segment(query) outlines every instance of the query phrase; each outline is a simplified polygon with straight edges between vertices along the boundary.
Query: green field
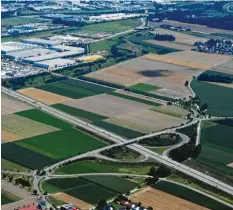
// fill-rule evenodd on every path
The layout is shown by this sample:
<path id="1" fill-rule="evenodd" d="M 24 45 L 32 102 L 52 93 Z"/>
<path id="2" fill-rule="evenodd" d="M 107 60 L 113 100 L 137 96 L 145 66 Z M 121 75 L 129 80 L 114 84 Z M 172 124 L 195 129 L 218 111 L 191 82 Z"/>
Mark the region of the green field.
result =
<path id="1" fill-rule="evenodd" d="M 47 156 L 43 155 L 39 153 L 20 146 L 16 144 L 12 143 L 6 143 L 2 144 L 2 158 L 3 158 L 21 165 L 27 168 L 34 169 L 40 169 L 44 167 L 52 164 L 55 163 L 55 160 Z"/>
<path id="2" fill-rule="evenodd" d="M 75 116 L 85 119 L 89 121 L 93 121 L 93 122 L 102 120 L 107 119 L 107 117 L 90 112 L 80 109 L 72 107 L 67 105 L 61 104 L 56 104 L 52 105 L 53 107 L 69 114 L 73 116 Z"/>
<path id="3" fill-rule="evenodd" d="M 11 170 L 15 171 L 17 170 L 23 172 L 28 172 L 29 169 L 18 164 L 11 161 L 7 160 L 3 158 L 1 158 L 1 167 L 3 171 L 3 169 L 6 170 Z"/>
<path id="4" fill-rule="evenodd" d="M 87 25 L 83 27 L 82 26 L 81 32 L 89 33 L 93 34 L 94 33 L 104 33 L 102 32 L 111 33 L 118 33 L 124 31 L 125 31 L 138 27 L 141 23 L 140 19 L 125 19 L 127 20 L 122 20 L 109 22 L 103 23 L 93 24 Z"/>
<path id="5" fill-rule="evenodd" d="M 114 96 L 120 97 L 123 98 L 130 100 L 135 101 L 149 105 L 154 106 L 160 106 L 161 104 L 147 100 L 136 97 L 131 96 L 123 94 L 116 92 L 110 92 L 112 93 L 108 93 Z"/>
<path id="6" fill-rule="evenodd" d="M 163 191 L 173 195 L 184 199 L 200 205 L 210 209 L 223 210 L 229 210 L 233 208 L 231 208 L 226 206 L 204 195 L 190 189 L 184 187 L 177 184 L 171 183 L 164 181 L 160 181 L 154 186 L 155 188 Z"/>
<path id="7" fill-rule="evenodd" d="M 65 96 L 77 99 L 77 98 L 81 98 L 89 96 L 91 96 L 103 93 L 107 93 L 112 91 L 114 90 L 106 87 L 103 87 L 99 85 L 93 84 L 86 82 L 78 80 L 74 80 L 70 79 L 68 80 L 66 80 L 48 84 L 37 87 L 38 88 L 42 90 L 48 91 L 54 93 Z"/>
<path id="8" fill-rule="evenodd" d="M 133 189 L 137 187 L 137 185 L 136 183 L 120 177 L 114 176 L 84 176 L 83 178 L 86 180 L 93 182 L 99 185 L 103 186 L 119 193 L 123 193 L 128 192 L 132 189 Z"/>
<path id="9" fill-rule="evenodd" d="M 103 121 L 98 121 L 92 124 L 94 124 L 95 125 L 102 128 L 114 133 L 123 137 L 130 139 L 138 137 L 144 135 L 143 133 L 133 130 L 123 127 L 110 123 Z"/>
<path id="10" fill-rule="evenodd" d="M 139 165 L 116 164 L 108 162 L 108 163 L 100 161 L 90 160 L 85 160 L 87 161 L 83 161 L 71 164 L 57 169 L 56 172 L 58 174 L 69 174 L 88 173 L 122 173 L 141 174 L 147 174 L 152 166 L 153 165 L 137 164 Z"/>
<path id="11" fill-rule="evenodd" d="M 38 109 L 30 109 L 32 110 L 28 110 L 16 113 L 14 113 L 23 117 L 28 118 L 32 120 L 33 120 L 46 124 L 60 129 L 64 129 L 71 128 L 72 126 L 71 124 L 67 123 L 66 122 L 61 120 L 46 113 L 41 111 Z"/>
<path id="12" fill-rule="evenodd" d="M 33 151 L 41 153 L 42 155 L 46 155 L 51 158 L 58 160 L 64 159 L 95 149 L 105 146 L 106 144 L 84 133 L 73 128 L 68 128 L 70 129 L 66 129 L 46 134 L 29 138 L 27 139 L 21 140 L 16 142 L 17 145 L 24 147 Z"/>
<path id="13" fill-rule="evenodd" d="M 39 18 L 23 17 L 12 17 L 10 18 L 6 18 L 2 19 L 2 23 L 1 21 L 2 26 L 13 25 L 11 26 L 20 25 L 31 23 L 46 22 L 48 22 L 48 20 L 43 19 Z"/>
<path id="14" fill-rule="evenodd" d="M 9 192 L 2 190 L 1 195 L 1 205 L 3 205 L 17 201 L 21 200 L 20 199 L 19 197 Z"/>
<path id="15" fill-rule="evenodd" d="M 208 108 L 207 113 L 211 115 L 218 116 L 233 116 L 233 89 L 231 88 L 215 85 L 204 82 L 193 80 L 191 83 L 191 87 L 203 103 L 207 103 L 208 104 Z"/>
<path id="16" fill-rule="evenodd" d="M 43 190 L 45 190 L 49 193 L 64 192 L 70 195 L 80 199 L 93 205 L 103 198 L 107 200 L 115 196 L 121 192 L 125 192 L 135 188 L 137 184 L 119 177 L 109 176 L 111 177 L 102 176 L 104 177 L 96 176 L 90 176 L 92 177 L 87 176 L 82 178 L 73 178 L 55 179 L 51 179 L 43 182 L 42 185 Z"/>
<path id="17" fill-rule="evenodd" d="M 138 83 L 134 85 L 129 87 L 134 90 L 147 92 L 159 89 L 160 88 L 156 86 L 143 83 Z"/>
<path id="18" fill-rule="evenodd" d="M 233 120 L 224 120 L 222 121 L 204 121 L 202 124 L 201 136 L 201 140 L 200 142 L 202 146 L 202 150 L 201 153 L 197 159 L 197 162 L 207 166 L 224 174 L 228 175 L 233 176 L 233 168 L 228 166 L 227 165 L 233 162 L 233 143 L 232 139 L 233 133 Z"/>

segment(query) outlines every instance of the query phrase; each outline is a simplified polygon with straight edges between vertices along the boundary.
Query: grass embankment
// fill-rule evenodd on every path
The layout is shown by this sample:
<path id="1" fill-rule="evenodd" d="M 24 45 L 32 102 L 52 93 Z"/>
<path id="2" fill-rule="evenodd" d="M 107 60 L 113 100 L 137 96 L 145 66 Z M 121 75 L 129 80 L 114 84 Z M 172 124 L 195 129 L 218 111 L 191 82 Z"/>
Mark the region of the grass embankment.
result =
<path id="1" fill-rule="evenodd" d="M 1 196 L 1 205 L 3 205 L 17 201 L 21 200 L 21 198 L 7 191 L 3 190 L 2 189 Z"/>
<path id="2" fill-rule="evenodd" d="M 215 197 L 220 199 L 231 204 L 233 204 L 233 201 L 230 195 L 224 193 L 216 188 L 211 187 L 206 185 L 203 183 L 184 175 L 184 174 L 177 173 L 176 175 L 176 173 L 166 178 L 169 180 L 177 182 L 193 188 L 204 192 Z"/>
<path id="3" fill-rule="evenodd" d="M 148 173 L 153 165 L 152 164 L 148 164 L 138 163 L 137 165 L 123 164 L 112 163 L 104 161 L 90 160 L 85 160 L 87 161 L 83 161 L 75 163 L 59 168 L 55 171 L 55 173 L 60 174 L 70 174 L 89 173 L 121 173 L 138 174 L 143 175 Z"/>

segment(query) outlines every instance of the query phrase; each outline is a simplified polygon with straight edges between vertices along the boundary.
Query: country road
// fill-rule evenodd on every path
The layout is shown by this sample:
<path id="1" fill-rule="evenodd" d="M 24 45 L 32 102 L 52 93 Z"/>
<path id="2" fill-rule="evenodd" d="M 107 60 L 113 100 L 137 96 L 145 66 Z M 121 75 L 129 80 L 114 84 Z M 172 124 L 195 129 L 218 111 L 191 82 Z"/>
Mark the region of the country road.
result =
<path id="1" fill-rule="evenodd" d="M 2 87 L 2 91 L 6 94 L 18 99 L 26 102 L 42 110 L 43 111 L 69 122 L 97 135 L 108 139 L 111 141 L 120 145 L 125 145 L 131 149 L 145 156 L 147 156 L 159 162 L 160 163 L 192 177 L 207 184 L 217 188 L 233 196 L 233 187 L 230 186 L 210 176 L 193 169 L 166 157 L 156 153 L 144 147 L 132 142 L 136 142 L 140 139 L 146 138 L 154 135 L 158 135 L 158 133 L 174 132 L 174 128 L 146 135 L 143 137 L 139 137 L 132 140 L 127 140 L 112 133 L 103 129 L 99 128 L 81 120 L 74 117 L 68 114 L 55 109 L 51 107 L 34 100 L 28 97 L 22 95 L 18 93 L 7 89 Z M 199 121 L 199 119 L 195 119 L 187 124 L 180 127 L 186 127 L 190 125 Z M 62 163 L 60 162 L 50 167 L 46 168 L 46 171 L 55 167 Z M 76 158 L 81 156 L 83 157 L 87 156 L 87 153 L 80 155 L 76 156 Z M 107 147 L 110 148 L 117 145 L 111 145 Z M 39 180 L 38 183 L 34 183 L 39 185 Z M 90 153 L 92 152 L 87 152 Z"/>

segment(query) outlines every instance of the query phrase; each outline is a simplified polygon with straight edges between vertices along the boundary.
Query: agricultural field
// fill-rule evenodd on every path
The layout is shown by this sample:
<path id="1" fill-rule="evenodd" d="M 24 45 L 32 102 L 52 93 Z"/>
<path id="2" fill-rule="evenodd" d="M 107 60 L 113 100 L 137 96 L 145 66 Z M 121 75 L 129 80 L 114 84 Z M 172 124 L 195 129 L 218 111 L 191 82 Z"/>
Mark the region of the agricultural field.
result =
<path id="1" fill-rule="evenodd" d="M 64 202 L 69 204 L 70 203 L 74 204 L 77 207 L 81 209 L 92 209 L 93 207 L 93 205 L 90 205 L 90 204 L 83 201 L 67 194 L 62 192 L 58 192 L 60 193 L 56 193 L 51 196 L 56 199 Z"/>
<path id="2" fill-rule="evenodd" d="M 24 88 L 26 89 L 22 89 L 18 90 L 18 92 L 33 99 L 45 104 L 50 105 L 58 103 L 60 103 L 71 100 L 71 98 L 67 97 L 52 93 L 38 89 L 34 88 Z"/>
<path id="3" fill-rule="evenodd" d="M 233 59 L 229 60 L 229 61 L 224 63 L 212 68 L 211 70 L 214 71 L 223 73 L 228 74 L 229 74 L 233 75 L 233 68 L 232 70 L 233 63 Z"/>
<path id="4" fill-rule="evenodd" d="M 115 164 L 111 162 L 100 161 L 96 160 L 86 160 L 79 162 L 75 163 L 59 168 L 55 171 L 55 173 L 60 174 L 69 174 L 88 173 L 123 173 L 142 174 L 147 174 L 152 166 L 152 164 L 140 164 L 140 163 L 136 165 L 122 164 Z"/>
<path id="5" fill-rule="evenodd" d="M 22 140 L 17 142 L 16 144 L 23 147 L 47 156 L 54 159 L 59 160 L 65 159 L 69 157 L 73 156 L 95 149 L 102 147 L 106 145 L 105 143 L 94 138 L 84 133 L 73 128 L 69 128 L 71 129 L 66 129 L 38 136 Z"/>
<path id="6" fill-rule="evenodd" d="M 1 190 L 1 205 L 3 205 L 17 201 L 20 201 L 18 200 L 22 199 L 17 196 L 7 191 L 3 190 Z"/>
<path id="7" fill-rule="evenodd" d="M 172 98 L 183 98 L 192 95 L 188 88 L 184 86 L 185 82 L 201 72 L 202 70 L 183 66 L 180 66 L 178 62 L 176 63 L 177 65 L 166 63 L 170 57 L 168 59 L 168 55 L 166 55 L 167 59 L 165 61 L 162 56 L 149 54 L 132 60 L 121 63 L 111 67 L 106 68 L 102 70 L 88 74 L 87 77 L 88 77 L 125 86 L 132 86 L 138 83 L 142 83 L 153 86 L 160 87 L 149 92 L 161 95 L 168 96 Z"/>
<path id="8" fill-rule="evenodd" d="M 149 187 L 147 187 L 135 193 L 130 196 L 130 200 L 135 203 L 141 202 L 142 206 L 146 208 L 150 205 L 153 209 L 168 210 L 166 209 L 178 210 L 182 209 L 183 210 L 201 210 L 208 209 L 188 201 L 159 190 Z"/>
<path id="9" fill-rule="evenodd" d="M 60 130 L 58 128 L 41 123 L 15 114 L 11 114 L 2 116 L 2 117 L 3 122 L 2 123 L 2 129 L 3 131 L 2 136 L 2 140 L 5 141 L 11 141 L 18 140 L 23 138 L 27 138 L 44 134 Z"/>
<path id="10" fill-rule="evenodd" d="M 28 172 L 29 169 L 18 164 L 10 161 L 3 158 L 1 158 L 1 166 L 2 170 L 9 170 L 18 171 L 16 170 L 23 172 Z"/>
<path id="11" fill-rule="evenodd" d="M 205 34 L 209 35 L 214 34 L 220 34 L 233 35 L 233 32 L 231 30 L 227 30 L 215 28 L 207 27 L 204 25 L 193 24 L 181 22 L 170 20 L 163 20 L 163 22 L 161 23 L 152 23 L 153 26 L 160 26 L 161 24 L 165 24 L 170 25 L 176 27 L 189 28 L 194 32 L 199 32 L 205 35 Z"/>
<path id="12" fill-rule="evenodd" d="M 229 210 L 232 208 L 225 206 L 225 205 L 214 200 L 204 195 L 190 189 L 174 183 L 172 183 L 165 181 L 161 181 L 154 185 L 156 189 L 173 195 L 181 198 L 186 200 L 197 204 L 204 207 L 202 208 L 205 209 L 220 209 Z"/>
<path id="13" fill-rule="evenodd" d="M 197 162 L 202 164 L 212 169 L 227 175 L 233 176 L 233 169 L 231 166 L 233 158 L 233 144 L 232 140 L 233 132 L 233 120 L 220 120 L 218 121 L 203 121 L 202 123 L 201 138 L 200 142 L 202 146 L 202 150 L 198 158 L 197 157 Z"/>
<path id="14" fill-rule="evenodd" d="M 114 96 L 107 94 L 100 94 L 102 95 L 97 95 L 80 99 L 78 99 L 66 102 L 64 104 L 72 107 L 80 109 L 100 115 L 108 117 L 113 117 L 126 114 L 130 112 L 136 112 L 142 109 L 146 109 L 150 107 L 151 106 L 147 105 L 130 100 Z"/>
<path id="15" fill-rule="evenodd" d="M 6 18 L 2 19 L 1 27 L 2 26 L 9 26 L 9 25 L 13 26 L 26 24 L 31 23 L 47 22 L 48 22 L 48 20 L 40 18 L 24 17 L 13 17 L 9 18 Z"/>
<path id="16" fill-rule="evenodd" d="M 150 110 L 155 111 L 160 113 L 165 114 L 176 117 L 180 118 L 185 119 L 188 113 L 188 111 L 182 108 L 182 107 L 170 105 L 161 105 L 163 106 L 159 106 L 151 108 L 150 109 Z"/>
<path id="17" fill-rule="evenodd" d="M 145 134 L 140 132 L 139 132 L 135 130 L 129 129 L 126 128 L 121 126 L 110 123 L 103 121 L 98 121 L 93 124 L 95 125 L 102 128 L 107 130 L 118 135 L 126 138 L 129 139 L 135 138 L 141 136 Z"/>
<path id="18" fill-rule="evenodd" d="M 139 111 L 123 115 L 121 115 L 117 117 L 110 118 L 104 121 L 111 123 L 131 129 L 136 130 L 140 132 L 145 133 L 157 131 L 167 128 L 180 125 L 182 122 L 183 124 L 183 119 L 156 112 L 144 109 Z"/>
<path id="19" fill-rule="evenodd" d="M 205 42 L 209 39 L 205 38 L 202 38 L 197 36 L 193 36 L 191 35 L 185 34 L 178 32 L 166 29 L 160 28 L 156 28 L 153 32 L 154 34 L 158 33 L 159 34 L 169 34 L 174 36 L 175 38 L 175 39 L 174 43 L 178 43 L 183 45 L 194 46 L 192 45 L 196 42 Z M 162 42 L 164 41 L 159 41 Z"/>
<path id="20" fill-rule="evenodd" d="M 101 86 L 78 80 L 77 80 L 67 79 L 69 80 L 65 80 L 48 84 L 36 87 L 39 89 L 50 92 L 67 97 L 76 99 L 85 97 L 89 96 L 98 95 L 98 94 L 111 92 L 113 89 Z"/>
<path id="21" fill-rule="evenodd" d="M 150 54 L 143 56 L 149 60 L 158 61 L 187 67 L 196 69 L 200 69 L 205 70 L 211 68 L 212 66 L 228 60 L 229 60 L 229 56 L 213 54 L 202 53 L 193 51 L 181 51 L 183 52 L 178 52 L 165 55 L 160 55 Z"/>
<path id="22" fill-rule="evenodd" d="M 10 133 L 2 132 L 3 137 L 3 141 L 12 133 L 21 137 L 21 138 L 16 141 L 2 144 L 3 151 L 2 156 L 5 159 L 21 165 L 27 168 L 38 169 L 56 162 L 56 161 L 76 155 L 84 152 L 104 146 L 106 143 L 74 128 L 69 124 L 61 120 L 47 114 L 37 109 L 26 110 L 15 114 L 4 115 L 4 122 L 2 126 L 2 129 Z M 18 155 L 23 153 L 28 155 L 21 156 L 18 159 Z M 27 161 L 30 156 L 31 162 Z M 11 135 L 12 138 L 16 136 Z"/>
<path id="23" fill-rule="evenodd" d="M 231 88 L 221 86 L 212 84 L 205 82 L 194 80 L 191 83 L 191 87 L 203 103 L 207 103 L 208 105 L 207 113 L 213 116 L 233 116 L 233 108 L 232 110 L 233 104 L 233 97 L 229 97 L 233 95 L 233 89 Z"/>
<path id="24" fill-rule="evenodd" d="M 1 99 L 1 115 L 5 115 L 10 114 L 21 111 L 32 109 L 33 108 L 29 105 L 20 101 L 15 99 L 8 96 L 3 93 L 2 92 Z"/>
<path id="25" fill-rule="evenodd" d="M 107 200 L 113 197 L 122 192 L 127 192 L 136 187 L 138 185 L 135 183 L 119 177 L 109 176 L 111 177 L 102 176 L 104 177 L 98 176 L 85 176 L 87 177 L 77 178 L 52 179 L 42 183 L 42 188 L 50 193 L 64 192 L 69 195 L 79 199 L 89 204 L 94 205 L 101 199 L 105 198 Z"/>
<path id="26" fill-rule="evenodd" d="M 96 24 L 92 24 L 84 26 L 80 31 L 80 32 L 87 33 L 95 34 L 100 33 L 108 33 L 113 34 L 133 29 L 141 25 L 141 23 L 140 19 L 128 19 L 126 20 L 122 20 L 110 22 Z"/>
<path id="27" fill-rule="evenodd" d="M 107 117 L 97 114 L 96 114 L 92 112 L 84 111 L 86 110 L 75 108 L 77 107 L 70 106 L 63 104 L 54 104 L 53 107 L 57 109 L 67 113 L 73 116 L 76 116 L 85 120 L 93 122 L 103 120 L 107 118 Z M 75 101 L 70 102 L 72 103 Z"/>
<path id="28" fill-rule="evenodd" d="M 55 163 L 56 160 L 53 159 L 47 156 L 43 155 L 39 153 L 20 146 L 16 144 L 12 143 L 6 143 L 2 144 L 2 158 L 6 159 L 27 168 L 34 169 L 40 169 L 44 167 L 52 164 Z"/>
<path id="29" fill-rule="evenodd" d="M 156 86 L 143 83 L 138 83 L 132 86 L 129 87 L 134 90 L 143 91 L 147 92 L 152 91 L 159 89 L 160 88 Z"/>
<path id="30" fill-rule="evenodd" d="M 160 46 L 169 48 L 169 47 L 174 49 L 181 50 L 185 51 L 190 50 L 194 47 L 191 46 L 186 44 L 182 44 L 177 42 L 161 41 L 153 40 L 146 40 L 146 42 L 147 42 L 154 45 L 158 45 Z"/>

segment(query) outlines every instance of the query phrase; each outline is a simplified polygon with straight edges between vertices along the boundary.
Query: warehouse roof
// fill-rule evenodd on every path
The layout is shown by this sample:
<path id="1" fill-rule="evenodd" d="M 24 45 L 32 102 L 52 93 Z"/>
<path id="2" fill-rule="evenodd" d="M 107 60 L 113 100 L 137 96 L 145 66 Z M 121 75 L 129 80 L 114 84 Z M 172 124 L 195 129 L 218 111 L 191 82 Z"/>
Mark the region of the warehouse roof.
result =
<path id="1" fill-rule="evenodd" d="M 75 62 L 74 60 L 68 59 L 64 59 L 58 58 L 56 59 L 49 60 L 38 62 L 36 63 L 38 64 L 42 64 L 52 66 L 59 65 L 57 66 L 61 65 L 74 64 Z"/>
<path id="2" fill-rule="evenodd" d="M 57 45 L 52 48 L 54 49 L 64 50 L 71 51 L 77 51 L 84 52 L 84 48 L 78 47 L 69 46 L 65 45 Z"/>
<path id="3" fill-rule="evenodd" d="M 65 56 L 70 56 L 78 54 L 80 54 L 80 52 L 72 51 L 66 51 L 64 52 L 60 52 L 60 53 L 58 52 L 50 54 L 40 56 L 34 57 L 27 59 L 25 60 L 29 61 L 34 62 L 40 61 L 53 59 L 58 58 L 67 57 Z"/>
<path id="4" fill-rule="evenodd" d="M 14 52 L 8 53 L 8 55 L 15 57 L 25 58 L 29 57 L 38 56 L 45 54 L 51 53 L 55 51 L 43 48 L 40 48 L 36 49 L 25 50 Z"/>
<path id="5" fill-rule="evenodd" d="M 58 41 L 48 40 L 43 39 L 39 38 L 30 38 L 29 39 L 25 39 L 21 40 L 24 42 L 28 42 L 31 43 L 29 42 L 39 43 L 51 45 L 56 45 L 62 43 Z"/>

